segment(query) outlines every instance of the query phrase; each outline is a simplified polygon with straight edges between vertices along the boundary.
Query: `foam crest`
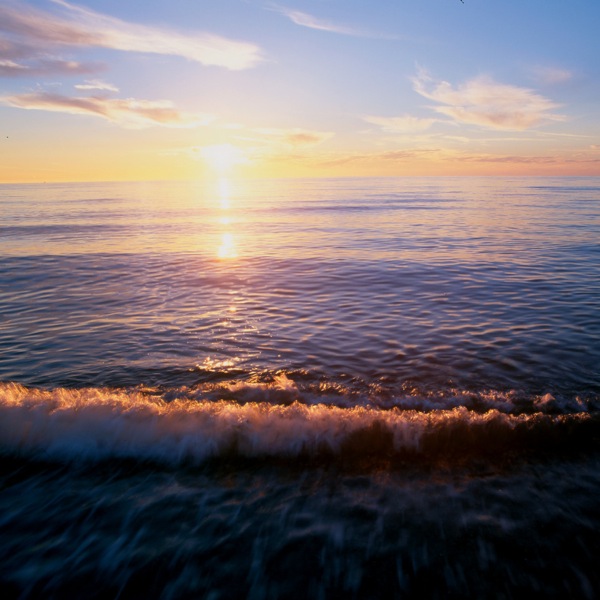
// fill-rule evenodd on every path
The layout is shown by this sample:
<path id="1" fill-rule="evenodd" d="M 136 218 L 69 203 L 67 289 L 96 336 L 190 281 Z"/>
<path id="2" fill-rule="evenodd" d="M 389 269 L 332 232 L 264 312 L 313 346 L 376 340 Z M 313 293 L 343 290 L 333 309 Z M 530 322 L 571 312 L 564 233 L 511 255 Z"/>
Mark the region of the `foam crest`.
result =
<path id="1" fill-rule="evenodd" d="M 242 404 L 228 400 L 213 401 L 184 399 L 167 400 L 139 391 L 96 388 L 42 390 L 9 383 L 0 385 L 0 447 L 5 454 L 33 455 L 46 459 L 74 461 L 120 458 L 176 463 L 188 462 L 197 463 L 220 457 L 280 458 L 309 457 L 360 459 L 371 457 L 409 457 L 423 459 L 458 459 L 540 449 L 544 451 L 569 445 L 594 444 L 598 436 L 598 418 L 586 413 L 571 415 L 520 414 L 512 415 L 493 410 L 478 414 L 463 407 L 426 412 L 394 408 L 386 410 L 365 406 L 347 408 L 322 404 L 277 404 L 255 401 Z"/>
<path id="2" fill-rule="evenodd" d="M 167 400 L 182 398 L 198 400 L 215 400 L 227 399 L 242 403 L 249 402 L 266 402 L 274 404 L 290 404 L 294 402 L 305 404 L 326 404 L 346 408 L 361 406 L 385 409 L 415 410 L 421 412 L 445 410 L 464 407 L 471 411 L 483 413 L 492 410 L 508 414 L 532 413 L 569 414 L 600 411 L 600 400 L 594 394 L 583 397 L 555 396 L 548 392 L 540 395 L 522 393 L 514 390 L 502 391 L 490 389 L 474 391 L 452 388 L 432 390 L 394 384 L 384 386 L 378 383 L 369 383 L 359 380 L 344 383 L 333 380 L 320 380 L 302 373 L 297 381 L 284 373 L 267 374 L 267 381 L 225 380 L 214 383 L 202 383 L 195 386 L 152 390 Z"/>

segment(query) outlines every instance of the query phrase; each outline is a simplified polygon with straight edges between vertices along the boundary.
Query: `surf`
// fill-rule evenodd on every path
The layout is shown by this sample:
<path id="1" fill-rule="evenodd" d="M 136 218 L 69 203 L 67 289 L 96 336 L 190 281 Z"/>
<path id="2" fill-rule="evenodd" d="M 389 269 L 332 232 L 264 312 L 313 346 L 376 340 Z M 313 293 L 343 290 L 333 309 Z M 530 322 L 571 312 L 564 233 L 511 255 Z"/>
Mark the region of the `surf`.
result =
<path id="1" fill-rule="evenodd" d="M 494 462 L 561 453 L 588 452 L 599 449 L 600 417 L 596 411 L 556 414 L 541 412 L 511 414 L 492 408 L 479 413 L 463 405 L 432 410 L 396 407 L 386 408 L 369 405 L 351 407 L 321 403 L 305 403 L 287 396 L 294 384 L 288 379 L 276 387 L 250 385 L 245 391 L 248 401 L 205 398 L 199 390 L 169 389 L 158 393 L 153 389 L 67 388 L 43 389 L 12 383 L 0 383 L 0 437 L 2 454 L 76 463 L 115 459 L 156 462 L 170 465 L 199 464 L 232 458 L 290 460 L 301 458 L 318 461 L 356 462 L 377 460 L 401 467 L 404 463 L 459 464 L 475 460 Z M 231 389 L 240 395 L 243 385 Z"/>

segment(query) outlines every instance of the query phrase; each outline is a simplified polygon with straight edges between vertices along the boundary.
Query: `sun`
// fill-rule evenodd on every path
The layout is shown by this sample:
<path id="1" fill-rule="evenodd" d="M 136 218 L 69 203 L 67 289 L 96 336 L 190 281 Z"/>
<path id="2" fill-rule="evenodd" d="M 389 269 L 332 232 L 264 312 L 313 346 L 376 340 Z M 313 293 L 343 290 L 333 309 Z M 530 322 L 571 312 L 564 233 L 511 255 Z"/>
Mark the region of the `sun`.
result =
<path id="1" fill-rule="evenodd" d="M 222 144 L 218 145 L 206 146 L 201 149 L 202 159 L 216 172 L 220 175 L 227 173 L 234 167 L 240 164 L 247 163 L 248 159 L 244 151 L 239 147 L 229 144 Z"/>

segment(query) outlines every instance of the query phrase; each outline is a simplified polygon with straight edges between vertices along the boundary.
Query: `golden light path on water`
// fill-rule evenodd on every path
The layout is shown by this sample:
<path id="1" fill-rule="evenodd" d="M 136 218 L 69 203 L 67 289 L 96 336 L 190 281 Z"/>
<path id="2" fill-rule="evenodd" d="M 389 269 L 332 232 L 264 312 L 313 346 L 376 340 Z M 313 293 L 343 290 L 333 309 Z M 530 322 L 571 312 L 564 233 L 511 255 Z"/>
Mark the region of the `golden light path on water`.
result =
<path id="1" fill-rule="evenodd" d="M 230 232 L 224 232 L 222 235 L 221 244 L 218 249 L 218 257 L 221 259 L 228 259 L 235 258 L 237 255 L 234 243 L 233 236 Z"/>
<path id="2" fill-rule="evenodd" d="M 215 220 L 220 230 L 217 237 L 216 258 L 224 264 L 230 262 L 233 267 L 233 262 L 238 256 L 234 235 L 232 229 L 236 219 L 232 217 L 232 183 L 224 174 L 225 169 L 221 169 L 220 178 L 215 182 L 216 199 L 214 203 L 216 214 Z M 205 358 L 200 367 L 205 371 L 216 371 L 234 367 L 242 357 L 234 356 L 216 356 L 212 355 Z M 218 326 L 233 335 L 236 327 L 234 321 L 237 310 L 236 301 L 238 294 L 233 292 L 227 307 Z"/>
<path id="3" fill-rule="evenodd" d="M 220 259 L 232 259 L 237 257 L 237 252 L 234 237 L 231 228 L 232 220 L 229 214 L 231 207 L 231 186 L 228 179 L 221 177 L 218 182 L 218 200 L 220 211 L 219 223 L 223 226 L 220 236 L 220 244 L 217 250 L 217 257 Z"/>
<path id="4" fill-rule="evenodd" d="M 218 221 L 222 227 L 220 234 L 220 244 L 217 248 L 217 257 L 222 260 L 232 259 L 238 257 L 233 234 L 231 230 L 232 220 L 230 216 L 232 190 L 230 181 L 228 177 L 236 165 L 244 163 L 249 160 L 243 151 L 239 148 L 230 144 L 221 144 L 203 147 L 202 156 L 206 164 L 213 172 L 216 178 L 216 190 L 219 216 Z"/>

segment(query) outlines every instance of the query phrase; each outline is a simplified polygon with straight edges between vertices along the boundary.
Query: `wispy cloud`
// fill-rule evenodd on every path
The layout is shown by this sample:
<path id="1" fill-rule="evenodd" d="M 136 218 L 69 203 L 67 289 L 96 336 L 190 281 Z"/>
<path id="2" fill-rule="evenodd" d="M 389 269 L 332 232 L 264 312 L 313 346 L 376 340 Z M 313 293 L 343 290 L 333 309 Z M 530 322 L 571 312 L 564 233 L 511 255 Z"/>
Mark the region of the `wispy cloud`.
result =
<path id="1" fill-rule="evenodd" d="M 531 70 L 534 80 L 540 84 L 547 85 L 554 85 L 564 83 L 572 79 L 574 74 L 569 70 L 555 67 L 543 66 L 535 66 Z"/>
<path id="2" fill-rule="evenodd" d="M 85 82 L 81 84 L 76 84 L 74 87 L 79 90 L 90 91 L 99 91 L 118 92 L 119 90 L 115 85 L 99 80 L 95 79 L 93 80 L 85 80 Z"/>
<path id="3" fill-rule="evenodd" d="M 78 115 L 86 115 L 100 117 L 124 127 L 138 129 L 154 126 L 175 127 L 191 127 L 208 124 L 214 118 L 209 115 L 190 114 L 179 111 L 170 101 L 156 101 L 142 100 L 130 98 L 124 99 L 95 96 L 87 97 L 70 97 L 58 94 L 45 92 L 37 92 L 25 94 L 0 97 L 0 104 L 23 109 L 40 110 Z"/>
<path id="4" fill-rule="evenodd" d="M 263 58 L 260 48 L 254 44 L 232 40 L 206 32 L 183 32 L 162 28 L 132 23 L 60 0 L 52 0 L 64 13 L 60 16 L 28 6 L 22 3 L 6 2 L 0 5 L 0 30 L 11 38 L 0 45 L 0 59 L 11 60 L 24 67 L 28 66 L 25 61 L 40 61 L 53 49 L 63 47 L 98 47 L 124 51 L 179 56 L 205 65 L 225 67 L 232 70 L 247 69 L 259 63 Z"/>
<path id="5" fill-rule="evenodd" d="M 241 132 L 228 137 L 232 141 L 215 145 L 172 148 L 165 154 L 184 156 L 195 159 L 202 159 L 210 162 L 234 162 L 238 164 L 251 162 L 302 163 L 310 162 L 313 152 L 304 152 L 305 149 L 319 144 L 335 135 L 330 132 L 313 131 L 297 128 L 284 129 L 266 128 L 247 129 L 245 135 L 241 133 L 243 126 L 238 125 L 234 128 Z M 231 129 L 226 126 L 222 129 Z"/>
<path id="6" fill-rule="evenodd" d="M 352 163 L 379 164 L 383 162 L 392 163 L 403 163 L 423 159 L 430 159 L 440 154 L 441 150 L 436 148 L 425 148 L 421 149 L 391 150 L 378 152 L 364 153 L 353 153 L 338 155 L 331 157 L 321 157 L 321 163 L 325 166 L 337 166 L 346 165 Z"/>
<path id="7" fill-rule="evenodd" d="M 405 115 L 397 117 L 389 117 L 367 116 L 363 117 L 363 120 L 379 127 L 385 132 L 406 134 L 407 133 L 420 133 L 426 131 L 435 123 L 440 119 L 426 118 L 420 118 L 405 114 Z"/>
<path id="8" fill-rule="evenodd" d="M 54 59 L 49 59 L 39 60 L 32 64 L 22 64 L 6 59 L 0 59 L 0 77 L 30 77 L 52 75 L 79 75 L 92 74 L 102 69 L 99 65 L 90 63 L 81 63 L 77 61 Z"/>
<path id="9" fill-rule="evenodd" d="M 456 157 L 456 158 L 462 162 L 479 163 L 491 163 L 514 164 L 530 164 L 537 165 L 554 164 L 560 162 L 564 162 L 564 160 L 554 156 L 531 156 L 509 155 L 468 154 L 462 154 Z"/>
<path id="10" fill-rule="evenodd" d="M 323 143 L 335 135 L 332 131 L 317 131 L 295 127 L 287 129 L 269 128 L 264 128 L 251 129 L 247 135 L 238 135 L 236 139 L 254 145 L 256 151 L 260 153 L 259 147 L 293 149 L 298 150 Z"/>
<path id="11" fill-rule="evenodd" d="M 282 162 L 293 162 L 313 167 L 334 168 L 352 165 L 357 173 L 371 172 L 372 167 L 380 168 L 390 173 L 401 173 L 404 168 L 409 167 L 413 170 L 417 164 L 419 169 L 429 172 L 433 169 L 442 172 L 455 172 L 458 164 L 462 166 L 466 164 L 477 166 L 485 172 L 493 173 L 502 168 L 517 172 L 524 172 L 522 168 L 537 167 L 543 171 L 571 166 L 580 167 L 594 166 L 600 164 L 600 156 L 589 150 L 567 156 L 554 154 L 542 155 L 515 155 L 466 152 L 442 147 L 428 147 L 430 148 L 393 150 L 365 153 L 337 153 L 304 155 L 298 154 L 281 155 L 275 158 Z"/>
<path id="12" fill-rule="evenodd" d="M 530 165 L 564 165 L 571 164 L 576 165 L 595 164 L 600 163 L 600 158 L 594 156 L 588 152 L 573 153 L 569 156 L 559 155 L 512 155 L 472 154 L 462 153 L 456 155 L 456 159 L 462 163 L 467 162 L 472 163 L 495 164 Z"/>
<path id="13" fill-rule="evenodd" d="M 316 17 L 308 13 L 275 4 L 269 6 L 269 9 L 279 13 L 286 17 L 297 25 L 316 30 L 345 35 L 358 37 L 381 38 L 386 38 L 390 37 L 383 34 L 379 34 L 361 29 L 333 22 Z"/>
<path id="14" fill-rule="evenodd" d="M 261 128 L 253 130 L 254 136 L 253 140 L 269 144 L 281 144 L 296 148 L 317 145 L 331 138 L 334 134 L 330 132 L 315 131 L 298 128 L 283 129 L 271 128 Z"/>
<path id="15" fill-rule="evenodd" d="M 297 25 L 313 29 L 347 35 L 359 35 L 358 31 L 352 28 L 327 21 L 317 18 L 307 13 L 282 7 L 278 11 Z"/>
<path id="16" fill-rule="evenodd" d="M 96 63 L 84 63 L 55 56 L 48 52 L 42 51 L 34 44 L 6 38 L 0 40 L 0 77 L 30 77 L 48 74 L 53 75 L 57 74 L 74 75 L 89 74 L 103 69 L 103 66 Z M 2 6 L 0 6 L 0 32 L 6 27 L 2 19 Z"/>
<path id="17" fill-rule="evenodd" d="M 478 125 L 494 129 L 515 130 L 525 130 L 552 121 L 564 120 L 563 116 L 550 112 L 560 106 L 529 89 L 496 82 L 487 77 L 475 78 L 455 87 L 446 81 L 436 82 L 422 69 L 413 80 L 415 91 L 426 98 L 436 102 L 440 105 L 433 107 L 436 112 L 450 117 L 457 122 Z"/>

